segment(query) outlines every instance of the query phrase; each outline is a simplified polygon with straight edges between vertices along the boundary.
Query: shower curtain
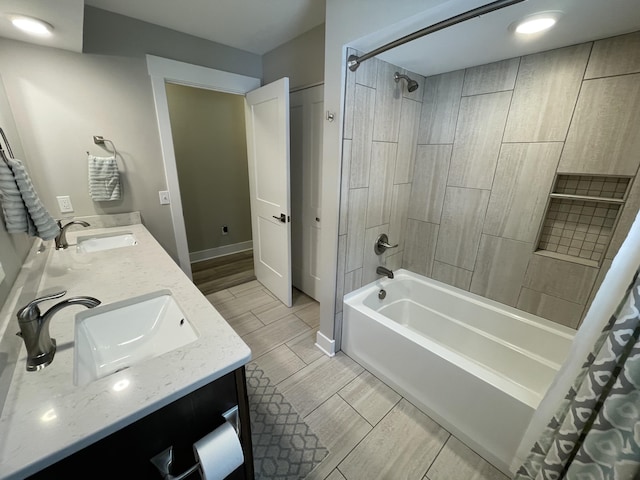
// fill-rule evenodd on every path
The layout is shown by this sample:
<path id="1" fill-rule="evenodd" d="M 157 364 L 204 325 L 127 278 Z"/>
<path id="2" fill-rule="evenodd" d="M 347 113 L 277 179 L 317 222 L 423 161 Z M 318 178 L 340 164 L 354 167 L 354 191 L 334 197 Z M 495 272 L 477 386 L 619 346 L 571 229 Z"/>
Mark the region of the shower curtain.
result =
<path id="1" fill-rule="evenodd" d="M 617 310 L 604 328 L 565 399 L 539 439 L 534 445 L 527 459 L 515 475 L 514 480 L 640 480 L 640 271 L 637 271 Z"/>

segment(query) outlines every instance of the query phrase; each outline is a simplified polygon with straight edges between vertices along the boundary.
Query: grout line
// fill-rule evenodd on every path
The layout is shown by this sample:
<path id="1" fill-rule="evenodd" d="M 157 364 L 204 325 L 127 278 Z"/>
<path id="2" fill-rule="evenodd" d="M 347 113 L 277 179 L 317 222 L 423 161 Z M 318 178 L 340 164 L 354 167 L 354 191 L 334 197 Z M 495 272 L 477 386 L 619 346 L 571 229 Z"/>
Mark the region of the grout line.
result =
<path id="1" fill-rule="evenodd" d="M 436 461 L 440 454 L 441 454 L 445 447 L 453 436 L 449 431 L 449 436 L 446 441 L 445 441 L 429 466 L 423 475 L 423 478 L 427 476 L 429 471 Z"/>

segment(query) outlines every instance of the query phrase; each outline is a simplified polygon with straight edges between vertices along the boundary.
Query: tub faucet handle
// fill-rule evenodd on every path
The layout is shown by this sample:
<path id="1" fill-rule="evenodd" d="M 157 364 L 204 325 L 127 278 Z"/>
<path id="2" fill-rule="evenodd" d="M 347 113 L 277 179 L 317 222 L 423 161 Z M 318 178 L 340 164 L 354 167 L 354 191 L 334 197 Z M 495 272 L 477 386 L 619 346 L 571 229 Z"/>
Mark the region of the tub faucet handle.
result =
<path id="1" fill-rule="evenodd" d="M 389 242 L 388 235 L 383 233 L 378 236 L 375 243 L 374 248 L 374 252 L 378 255 L 383 254 L 386 250 L 390 248 L 394 248 L 398 247 L 398 244 L 392 245 Z"/>

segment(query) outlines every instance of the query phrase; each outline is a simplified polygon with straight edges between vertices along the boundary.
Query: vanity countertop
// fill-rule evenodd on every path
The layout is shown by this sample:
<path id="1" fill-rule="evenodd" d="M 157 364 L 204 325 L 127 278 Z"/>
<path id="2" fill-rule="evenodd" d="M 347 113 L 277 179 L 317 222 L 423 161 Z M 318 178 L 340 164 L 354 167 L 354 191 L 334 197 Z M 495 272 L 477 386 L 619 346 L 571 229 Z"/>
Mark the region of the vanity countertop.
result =
<path id="1" fill-rule="evenodd" d="M 168 288 L 199 335 L 195 342 L 83 386 L 75 386 L 73 380 L 75 314 L 85 309 L 81 306 L 65 308 L 55 314 L 50 325 L 51 337 L 57 340 L 57 350 L 54 360 L 48 367 L 36 372 L 26 372 L 26 348 L 22 348 L 0 419 L 0 478 L 22 478 L 46 467 L 191 392 L 246 364 L 252 355 L 249 348 L 181 270 L 142 224 L 106 228 L 76 229 L 67 232 L 70 248 L 54 251 L 51 241 L 47 251 L 39 255 L 48 255 L 39 290 L 39 296 L 67 289 L 65 298 L 81 295 L 97 297 L 103 305 Z M 92 253 L 78 253 L 74 245 L 76 236 L 115 232 L 132 232 L 137 239 L 138 245 Z M 41 304 L 43 312 L 60 299 Z"/>

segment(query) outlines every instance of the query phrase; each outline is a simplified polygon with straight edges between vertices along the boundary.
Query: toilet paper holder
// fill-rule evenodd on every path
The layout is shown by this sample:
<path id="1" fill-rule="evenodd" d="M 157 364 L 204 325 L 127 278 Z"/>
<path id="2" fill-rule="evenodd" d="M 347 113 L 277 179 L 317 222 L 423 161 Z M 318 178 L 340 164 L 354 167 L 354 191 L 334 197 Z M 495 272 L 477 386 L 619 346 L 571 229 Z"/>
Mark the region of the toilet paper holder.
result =
<path id="1" fill-rule="evenodd" d="M 197 463 L 179 475 L 173 475 L 170 473 L 173 462 L 173 446 L 169 446 L 168 448 L 156 455 L 150 459 L 151 463 L 157 468 L 162 476 L 163 480 L 183 480 L 193 473 L 198 470 L 199 463 Z M 230 423 L 239 437 L 240 437 L 240 420 L 238 406 L 234 406 L 222 414 L 226 422 Z"/>

